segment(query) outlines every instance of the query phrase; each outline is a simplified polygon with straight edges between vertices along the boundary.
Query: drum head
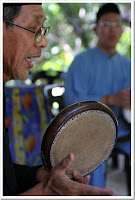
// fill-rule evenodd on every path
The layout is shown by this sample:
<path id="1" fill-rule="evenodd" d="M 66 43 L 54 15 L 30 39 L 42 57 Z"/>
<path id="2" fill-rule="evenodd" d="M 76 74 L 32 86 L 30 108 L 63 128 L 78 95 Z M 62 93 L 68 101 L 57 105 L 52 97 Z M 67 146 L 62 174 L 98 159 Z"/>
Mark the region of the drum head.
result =
<path id="1" fill-rule="evenodd" d="M 75 169 L 79 171 L 83 176 L 89 174 L 99 167 L 110 155 L 114 147 L 117 138 L 118 128 L 118 124 L 115 116 L 111 109 L 105 105 L 101 103 L 93 101 L 86 101 L 84 102 L 80 102 L 72 105 L 66 108 L 59 113 L 53 120 L 47 129 L 45 133 L 42 141 L 41 150 L 41 154 L 42 158 L 45 168 L 49 171 L 51 167 L 56 165 L 65 157 L 71 152 L 73 153 L 75 157 L 74 161 L 71 166 L 67 169 L 66 174 L 72 179 L 72 171 Z"/>

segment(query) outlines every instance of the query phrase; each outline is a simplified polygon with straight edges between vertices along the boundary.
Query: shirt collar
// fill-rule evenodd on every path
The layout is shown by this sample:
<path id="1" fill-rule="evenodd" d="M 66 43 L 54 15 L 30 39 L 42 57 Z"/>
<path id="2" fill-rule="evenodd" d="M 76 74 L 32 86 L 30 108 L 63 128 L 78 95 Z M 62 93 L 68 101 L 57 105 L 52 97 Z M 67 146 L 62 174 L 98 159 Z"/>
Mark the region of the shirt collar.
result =
<path id="1" fill-rule="evenodd" d="M 117 55 L 117 52 L 111 57 L 105 52 L 101 50 L 97 45 L 95 48 L 100 55 L 101 53 L 101 56 L 105 57 L 103 58 L 115 59 Z"/>

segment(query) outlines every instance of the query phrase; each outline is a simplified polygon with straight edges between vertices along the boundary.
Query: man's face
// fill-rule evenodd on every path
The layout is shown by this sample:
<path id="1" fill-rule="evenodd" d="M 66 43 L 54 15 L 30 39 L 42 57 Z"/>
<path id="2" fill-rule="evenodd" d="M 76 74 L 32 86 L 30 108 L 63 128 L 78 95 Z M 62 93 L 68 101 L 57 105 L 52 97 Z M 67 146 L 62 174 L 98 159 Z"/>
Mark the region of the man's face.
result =
<path id="1" fill-rule="evenodd" d="M 117 43 L 119 40 L 121 36 L 123 30 L 121 25 L 121 27 L 119 26 L 114 26 L 115 22 L 117 24 L 122 24 L 122 21 L 120 17 L 117 13 L 107 13 L 102 16 L 101 17 L 98 22 L 98 25 L 96 29 L 96 33 L 98 37 L 98 45 L 102 48 L 115 48 Z M 104 22 L 109 22 L 113 24 L 114 25 L 109 27 L 107 26 L 100 26 L 100 24 L 106 23 Z"/>
<path id="2" fill-rule="evenodd" d="M 41 48 L 45 47 L 47 46 L 47 42 L 45 37 L 43 37 L 41 41 L 37 43 L 36 43 L 34 39 L 35 35 L 31 32 L 25 30 L 16 26 L 10 27 L 7 28 L 5 23 L 4 22 L 3 31 L 3 35 L 4 39 L 3 43 L 4 61 L 4 80 L 7 81 L 13 79 L 25 80 L 27 78 L 29 71 L 30 68 L 32 68 L 32 63 L 31 65 L 30 58 L 33 57 L 40 57 L 41 53 Z M 41 6 L 40 5 L 36 5 L 32 4 L 34 5 L 23 5 L 19 14 L 15 19 L 13 23 L 14 23 L 21 26 L 31 30 L 35 32 L 42 26 L 45 19 L 45 15 Z"/>

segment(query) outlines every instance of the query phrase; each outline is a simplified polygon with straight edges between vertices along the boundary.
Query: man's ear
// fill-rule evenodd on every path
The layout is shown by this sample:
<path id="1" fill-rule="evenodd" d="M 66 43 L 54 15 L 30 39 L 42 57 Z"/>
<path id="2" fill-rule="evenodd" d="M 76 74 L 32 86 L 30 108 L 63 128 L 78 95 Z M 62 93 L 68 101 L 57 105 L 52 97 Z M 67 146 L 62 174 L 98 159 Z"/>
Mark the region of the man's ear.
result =
<path id="1" fill-rule="evenodd" d="M 97 27 L 96 25 L 93 29 L 93 30 L 97 36 Z"/>
<path id="2" fill-rule="evenodd" d="M 124 27 L 122 27 L 121 33 L 121 37 L 124 31 Z"/>

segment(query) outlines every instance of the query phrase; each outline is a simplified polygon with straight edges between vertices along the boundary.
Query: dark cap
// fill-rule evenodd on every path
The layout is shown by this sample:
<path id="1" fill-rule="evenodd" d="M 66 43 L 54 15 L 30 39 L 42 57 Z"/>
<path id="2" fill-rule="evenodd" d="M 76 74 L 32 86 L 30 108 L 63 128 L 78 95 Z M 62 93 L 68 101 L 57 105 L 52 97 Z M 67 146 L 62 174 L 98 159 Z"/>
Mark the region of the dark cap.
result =
<path id="1" fill-rule="evenodd" d="M 29 5 L 36 4 L 41 5 L 43 3 L 3 3 L 3 6 L 4 8 L 10 6 L 16 6 Z"/>
<path id="2" fill-rule="evenodd" d="M 114 12 L 112 13 L 116 13 L 120 15 L 120 11 L 117 5 L 113 3 L 107 3 L 102 5 L 97 13 L 97 18 L 96 22 L 98 22 L 99 18 L 104 14 Z"/>

